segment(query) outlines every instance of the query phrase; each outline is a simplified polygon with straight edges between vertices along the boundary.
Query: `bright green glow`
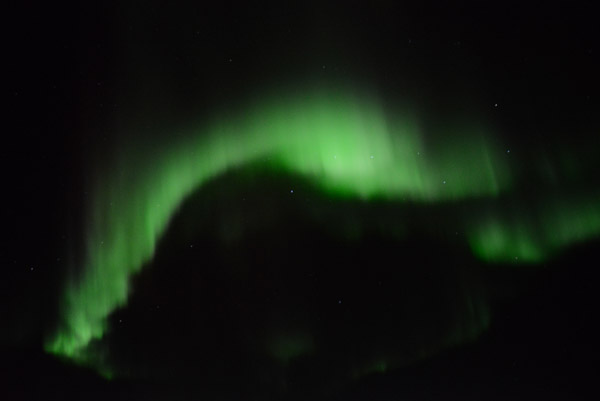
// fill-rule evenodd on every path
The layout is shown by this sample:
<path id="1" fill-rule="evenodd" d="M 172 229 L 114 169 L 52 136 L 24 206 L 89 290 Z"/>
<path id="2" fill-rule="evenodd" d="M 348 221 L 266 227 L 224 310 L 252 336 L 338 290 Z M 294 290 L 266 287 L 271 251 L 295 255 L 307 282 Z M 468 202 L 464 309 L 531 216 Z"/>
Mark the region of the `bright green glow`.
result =
<path id="1" fill-rule="evenodd" d="M 540 262 L 545 260 L 560 248 L 573 243 L 582 241 L 600 234 L 600 197 L 593 196 L 588 199 L 582 200 L 573 200 L 569 202 L 552 200 L 542 204 L 539 210 L 508 217 L 498 213 L 477 222 L 477 226 L 469 232 L 469 242 L 474 253 L 483 260 L 498 262 Z"/>
<path id="2" fill-rule="evenodd" d="M 65 288 L 62 313 L 62 326 L 47 343 L 46 350 L 85 363 L 97 359 L 90 354 L 90 343 L 102 338 L 107 329 L 107 318 L 112 311 L 126 304 L 129 292 L 129 278 L 153 257 L 157 241 L 181 203 L 191 192 L 229 169 L 263 161 L 273 169 L 304 174 L 331 195 L 369 199 L 374 197 L 425 202 L 453 201 L 471 197 L 494 197 L 511 186 L 510 175 L 501 153 L 488 144 L 489 136 L 476 127 L 463 127 L 462 131 L 423 132 L 415 116 L 386 111 L 375 99 L 345 91 L 324 91 L 257 102 L 242 111 L 222 116 L 203 128 L 154 149 L 150 143 L 144 151 L 139 149 L 140 144 L 122 146 L 116 163 L 96 179 L 87 224 L 85 256 L 80 274 L 71 278 Z M 570 230 L 569 215 L 539 228 L 545 235 L 541 241 L 526 227 L 505 225 L 494 219 L 471 229 L 469 236 L 474 252 L 483 259 L 494 260 L 518 252 L 524 260 L 540 260 L 549 246 L 553 248 L 598 232 L 599 220 L 597 207 L 591 219 L 577 232 Z M 304 345 L 275 345 L 274 353 L 287 360 L 295 356 Z M 557 235 L 547 232 L 557 229 Z"/>
<path id="3" fill-rule="evenodd" d="M 530 232 L 527 224 L 520 223 L 509 224 L 503 223 L 495 216 L 484 222 L 483 222 L 475 229 L 469 233 L 469 239 L 472 250 L 479 257 L 485 260 L 492 261 L 519 261 L 536 262 L 544 259 L 544 252 L 534 235 Z"/>

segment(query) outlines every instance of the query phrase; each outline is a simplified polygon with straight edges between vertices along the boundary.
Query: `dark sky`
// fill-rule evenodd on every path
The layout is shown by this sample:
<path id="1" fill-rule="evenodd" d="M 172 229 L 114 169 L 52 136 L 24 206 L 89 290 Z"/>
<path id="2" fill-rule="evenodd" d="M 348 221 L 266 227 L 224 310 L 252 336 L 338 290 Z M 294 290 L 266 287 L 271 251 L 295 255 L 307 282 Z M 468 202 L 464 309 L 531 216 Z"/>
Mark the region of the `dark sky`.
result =
<path id="1" fill-rule="evenodd" d="M 414 203 L 400 209 L 391 202 L 333 201 L 300 176 L 263 173 L 250 177 L 238 169 L 194 193 L 183 205 L 158 245 L 154 259 L 134 281 L 130 302 L 108 318 L 113 328 L 105 340 L 110 362 L 129 378 L 106 382 L 92 371 L 43 354 L 43 339 L 57 325 L 62 284 L 82 256 L 90 182 L 96 165 L 110 164 L 112 151 L 120 142 L 163 141 L 165 133 L 289 83 L 349 82 L 376 89 L 383 99 L 408 98 L 431 122 L 448 115 L 493 122 L 503 141 L 535 153 L 559 154 L 563 148 L 578 149 L 583 165 L 593 166 L 573 186 L 597 192 L 599 113 L 597 73 L 600 68 L 599 30 L 592 2 L 346 2 L 342 4 L 315 1 L 241 4 L 234 2 L 85 2 L 81 4 L 39 4 L 27 0 L 6 10 L 4 107 L 7 118 L 1 147 L 4 176 L 1 305 L 2 380 L 6 399 L 90 398 L 133 399 L 329 399 L 580 399 L 593 380 L 592 368 L 597 356 L 597 241 L 570 248 L 544 265 L 521 267 L 485 264 L 473 258 L 464 244 L 438 230 L 434 216 L 448 215 L 443 205 L 432 209 Z M 399 243 L 376 229 L 389 216 L 404 219 L 415 233 Z M 347 241 L 329 227 L 350 217 L 367 222 L 360 241 Z M 290 341 L 319 351 L 291 364 L 272 360 Z M 227 228 L 236 218 L 246 221 L 246 240 L 231 240 Z M 286 194 L 290 181 L 306 195 L 304 203 L 290 203 Z M 390 366 L 377 374 L 376 362 L 384 356 Z M 535 189 L 523 189 L 522 199 L 535 199 Z M 230 200 L 248 197 L 243 208 Z M 477 331 L 491 317 L 489 329 Z"/>

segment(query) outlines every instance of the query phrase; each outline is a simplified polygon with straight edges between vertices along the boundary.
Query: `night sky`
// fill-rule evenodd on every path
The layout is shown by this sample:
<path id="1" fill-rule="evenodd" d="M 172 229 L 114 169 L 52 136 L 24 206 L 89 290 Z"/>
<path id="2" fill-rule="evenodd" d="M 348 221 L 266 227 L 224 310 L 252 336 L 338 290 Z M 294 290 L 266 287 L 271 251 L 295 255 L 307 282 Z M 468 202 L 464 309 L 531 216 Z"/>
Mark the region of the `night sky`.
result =
<path id="1" fill-rule="evenodd" d="M 598 352 L 598 296 L 600 229 L 600 106 L 598 86 L 600 28 L 591 2 L 344 2 L 307 1 L 294 3 L 174 2 L 150 0 L 57 5 L 26 2 L 8 9 L 4 50 L 6 123 L 2 138 L 3 187 L 0 297 L 0 398 L 8 400 L 533 400 L 594 399 Z"/>

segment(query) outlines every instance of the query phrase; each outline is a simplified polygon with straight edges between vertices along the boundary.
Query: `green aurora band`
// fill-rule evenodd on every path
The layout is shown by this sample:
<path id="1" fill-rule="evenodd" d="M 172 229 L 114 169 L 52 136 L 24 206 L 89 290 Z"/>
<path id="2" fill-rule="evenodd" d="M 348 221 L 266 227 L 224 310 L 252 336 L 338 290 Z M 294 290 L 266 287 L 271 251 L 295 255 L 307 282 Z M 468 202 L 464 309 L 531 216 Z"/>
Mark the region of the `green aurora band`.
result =
<path id="1" fill-rule="evenodd" d="M 425 132 L 415 117 L 409 113 L 387 112 L 375 97 L 348 91 L 316 91 L 300 95 L 280 96 L 252 103 L 245 109 L 217 117 L 196 132 L 171 138 L 170 143 L 154 148 L 150 144 L 122 145 L 115 162 L 95 178 L 86 220 L 85 249 L 82 264 L 65 285 L 61 311 L 62 323 L 46 343 L 46 351 L 98 368 L 98 358 L 89 345 L 106 334 L 108 315 L 128 302 L 130 277 L 152 259 L 157 243 L 175 212 L 185 199 L 204 184 L 229 170 L 260 162 L 277 171 L 303 174 L 330 196 L 417 202 L 425 204 L 440 202 L 450 203 L 470 199 L 493 199 L 512 190 L 515 172 L 508 163 L 505 151 L 494 145 L 491 135 L 479 126 L 463 126 L 460 131 L 448 129 L 437 133 Z M 491 208 L 485 216 L 473 216 L 466 220 L 463 228 L 472 251 L 478 258 L 488 262 L 541 262 L 566 245 L 598 235 L 600 231 L 600 201 L 588 197 L 571 204 L 548 203 L 524 220 L 519 219 L 520 215 L 508 216 Z"/>

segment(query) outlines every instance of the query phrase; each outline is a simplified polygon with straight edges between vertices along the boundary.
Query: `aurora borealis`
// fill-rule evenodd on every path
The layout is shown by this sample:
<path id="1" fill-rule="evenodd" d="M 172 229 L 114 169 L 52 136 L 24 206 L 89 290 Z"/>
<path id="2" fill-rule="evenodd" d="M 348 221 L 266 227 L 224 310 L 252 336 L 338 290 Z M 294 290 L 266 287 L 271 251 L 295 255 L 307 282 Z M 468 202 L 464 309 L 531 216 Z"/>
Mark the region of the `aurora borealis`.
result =
<path id="1" fill-rule="evenodd" d="M 293 98 L 282 96 L 272 101 L 253 105 L 236 114 L 224 116 L 204 129 L 199 128 L 197 138 L 190 134 L 179 143 L 162 146 L 150 155 L 138 154 L 127 146 L 121 147 L 118 162 L 97 179 L 87 225 L 85 267 L 77 277 L 70 280 L 65 290 L 63 314 L 65 325 L 47 345 L 49 351 L 86 361 L 86 348 L 91 341 L 101 339 L 106 330 L 106 320 L 110 313 L 127 304 L 130 277 L 152 258 L 157 243 L 178 207 L 191 192 L 228 170 L 262 159 L 273 170 L 303 174 L 332 197 L 357 197 L 366 200 L 380 198 L 392 200 L 400 204 L 407 201 L 429 204 L 451 202 L 459 206 L 461 201 L 472 199 L 493 199 L 501 195 L 510 198 L 515 189 L 510 187 L 520 172 L 511 169 L 503 149 L 485 144 L 493 139 L 489 133 L 469 127 L 447 127 L 448 132 L 426 132 L 431 139 L 451 135 L 454 143 L 448 146 L 427 146 L 415 118 L 384 110 L 367 96 L 341 91 L 310 93 Z M 485 217 L 472 218 L 476 212 L 463 213 L 461 231 L 465 230 L 474 254 L 485 262 L 506 262 L 527 263 L 544 261 L 561 248 L 600 234 L 600 203 L 593 192 L 581 201 L 551 202 L 543 199 L 532 214 L 517 211 L 515 216 L 505 216 L 490 209 Z"/>
<path id="2" fill-rule="evenodd" d="M 0 283 L 0 346 L 3 374 L 0 399 L 174 400 L 325 401 L 581 399 L 593 388 L 598 332 L 596 319 L 600 222 L 600 104 L 594 83 L 600 64 L 595 15 L 588 6 L 552 0 L 542 6 L 526 3 L 431 2 L 376 1 L 338 5 L 320 0 L 291 3 L 186 2 L 151 0 L 15 7 L 10 13 L 7 86 L 8 119 L 3 140 L 3 273 Z"/>

